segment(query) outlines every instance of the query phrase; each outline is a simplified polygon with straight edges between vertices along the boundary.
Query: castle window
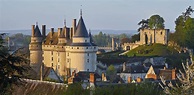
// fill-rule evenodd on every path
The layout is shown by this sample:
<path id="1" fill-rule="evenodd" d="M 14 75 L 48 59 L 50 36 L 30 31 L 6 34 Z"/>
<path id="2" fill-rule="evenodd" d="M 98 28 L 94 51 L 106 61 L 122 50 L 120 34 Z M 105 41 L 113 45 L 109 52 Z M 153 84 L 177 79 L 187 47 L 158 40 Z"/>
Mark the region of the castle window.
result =
<path id="1" fill-rule="evenodd" d="M 89 63 L 89 59 L 87 59 L 88 64 Z"/>
<path id="2" fill-rule="evenodd" d="M 161 34 L 162 36 L 162 31 Z"/>
<path id="3" fill-rule="evenodd" d="M 58 51 L 58 56 L 60 56 L 60 53 Z"/>
<path id="4" fill-rule="evenodd" d="M 85 48 L 88 49 L 88 47 Z"/>
<path id="5" fill-rule="evenodd" d="M 96 49 L 96 47 L 93 48 Z"/>
<path id="6" fill-rule="evenodd" d="M 79 49 L 79 47 L 76 48 Z"/>
<path id="7" fill-rule="evenodd" d="M 58 58 L 58 63 L 60 60 L 60 58 Z"/>
<path id="8" fill-rule="evenodd" d="M 53 61 L 53 57 L 51 57 L 52 62 Z"/>
<path id="9" fill-rule="evenodd" d="M 69 56 L 69 53 L 67 53 L 67 56 Z"/>
<path id="10" fill-rule="evenodd" d="M 53 63 L 51 63 L 51 67 L 53 67 Z"/>
<path id="11" fill-rule="evenodd" d="M 87 56 L 89 56 L 89 53 L 87 53 Z"/>
<path id="12" fill-rule="evenodd" d="M 51 51 L 51 55 L 53 55 L 53 51 Z"/>
<path id="13" fill-rule="evenodd" d="M 87 40 L 84 41 L 87 42 Z"/>
<path id="14" fill-rule="evenodd" d="M 62 47 L 63 49 L 63 46 Z"/>
<path id="15" fill-rule="evenodd" d="M 58 69 L 60 69 L 60 65 L 58 65 Z"/>

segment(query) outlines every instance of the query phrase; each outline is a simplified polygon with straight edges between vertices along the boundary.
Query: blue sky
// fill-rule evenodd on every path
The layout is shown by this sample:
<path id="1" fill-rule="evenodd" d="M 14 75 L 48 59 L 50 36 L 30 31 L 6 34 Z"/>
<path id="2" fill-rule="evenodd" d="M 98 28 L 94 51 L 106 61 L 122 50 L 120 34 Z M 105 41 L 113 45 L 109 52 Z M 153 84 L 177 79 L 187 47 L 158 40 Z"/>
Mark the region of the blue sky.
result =
<path id="1" fill-rule="evenodd" d="M 66 18 L 67 26 L 71 26 L 73 18 L 79 19 L 80 9 L 84 10 L 83 11 L 83 17 L 87 28 L 92 30 L 96 29 L 127 30 L 136 30 L 139 26 L 136 24 L 142 19 L 148 19 L 151 15 L 158 14 L 164 18 L 166 28 L 173 30 L 175 25 L 174 22 L 177 17 L 189 6 L 193 6 L 191 7 L 194 8 L 194 0 L 0 0 L 0 30 L 4 30 L 27 29 L 31 29 L 31 25 L 37 22 L 39 25 L 46 24 L 48 28 L 54 27 L 55 29 L 59 27 L 63 27 L 63 22 Z M 191 16 L 194 17 L 194 12 Z"/>

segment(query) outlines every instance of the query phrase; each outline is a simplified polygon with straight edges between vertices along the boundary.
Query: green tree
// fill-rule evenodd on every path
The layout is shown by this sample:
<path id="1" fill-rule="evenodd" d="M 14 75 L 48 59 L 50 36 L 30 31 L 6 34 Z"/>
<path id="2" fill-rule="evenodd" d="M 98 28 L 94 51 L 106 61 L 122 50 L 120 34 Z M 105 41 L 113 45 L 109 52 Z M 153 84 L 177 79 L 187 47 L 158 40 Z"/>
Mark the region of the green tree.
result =
<path id="1" fill-rule="evenodd" d="M 194 39 L 193 41 L 194 37 L 194 18 L 191 18 L 189 16 L 185 23 L 185 30 L 186 32 L 185 36 L 186 34 L 185 42 L 187 47 L 190 48 L 194 49 Z"/>
<path id="2" fill-rule="evenodd" d="M 136 34 L 131 37 L 131 42 L 139 41 L 140 39 L 140 33 Z"/>
<path id="3" fill-rule="evenodd" d="M 146 19 L 143 19 L 137 24 L 141 26 L 140 27 L 138 30 L 139 32 L 141 29 L 145 29 L 149 28 L 148 25 L 149 19 L 145 20 Z"/>
<path id="4" fill-rule="evenodd" d="M 128 84 L 114 85 L 110 85 L 102 87 L 96 87 L 96 88 L 93 95 L 163 95 L 162 90 L 159 89 L 159 85 L 153 83 L 143 82 L 141 83 L 137 83 L 139 84 L 133 83 Z"/>
<path id="5" fill-rule="evenodd" d="M 104 34 L 101 32 L 100 31 L 98 35 L 94 35 L 93 37 L 95 45 L 96 44 L 99 46 L 111 46 L 111 39 L 110 35 L 108 35 L 104 33 Z"/>
<path id="6" fill-rule="evenodd" d="M 88 89 L 83 89 L 82 84 L 80 83 L 74 83 L 67 86 L 69 87 L 65 90 L 64 95 L 90 95 L 89 92 L 90 94 L 90 90 Z"/>
<path id="7" fill-rule="evenodd" d="M 128 38 L 122 38 L 121 40 L 121 44 L 128 43 L 130 42 L 130 39 Z"/>
<path id="8" fill-rule="evenodd" d="M 25 73 L 23 72 L 27 71 L 27 67 L 26 69 L 22 64 L 28 63 L 27 62 L 27 61 L 22 55 L 18 55 L 17 52 L 19 50 L 17 50 L 11 54 L 8 52 L 7 48 L 2 45 L 3 43 L 2 34 L 0 37 L 0 94 L 4 94 L 9 92 L 10 90 L 11 92 L 11 86 L 14 84 L 18 84 L 22 81 L 19 79 L 25 77 Z"/>
<path id="9" fill-rule="evenodd" d="M 108 75 L 110 79 L 110 82 L 113 82 L 116 77 L 116 70 L 114 66 L 112 65 L 111 65 L 107 68 L 106 75 L 107 73 L 107 77 Z"/>
<path id="10" fill-rule="evenodd" d="M 176 42 L 176 43 L 182 47 L 184 47 L 193 48 L 194 50 L 194 45 L 193 41 L 194 37 L 194 18 L 192 18 L 190 17 L 191 13 L 192 11 L 193 13 L 193 10 L 190 6 L 187 10 L 186 8 L 186 12 L 183 12 L 183 15 L 181 15 L 176 19 L 175 24 L 176 24 L 175 29 L 175 33 L 171 36 L 174 37 L 172 36 L 176 37 L 172 39 Z"/>
<path id="11" fill-rule="evenodd" d="M 149 18 L 148 27 L 151 29 L 164 29 L 165 25 L 164 27 L 164 22 L 165 22 L 163 18 L 161 16 L 157 15 L 153 15 Z"/>

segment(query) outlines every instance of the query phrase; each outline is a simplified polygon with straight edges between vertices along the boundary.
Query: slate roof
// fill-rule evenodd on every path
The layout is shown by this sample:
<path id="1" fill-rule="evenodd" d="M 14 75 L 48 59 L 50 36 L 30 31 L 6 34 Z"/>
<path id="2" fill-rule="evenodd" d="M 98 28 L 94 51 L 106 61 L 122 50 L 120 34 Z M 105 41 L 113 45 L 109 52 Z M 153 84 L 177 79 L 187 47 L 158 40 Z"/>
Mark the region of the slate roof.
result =
<path id="1" fill-rule="evenodd" d="M 36 25 L 34 31 L 34 36 L 37 37 L 41 37 L 40 29 L 39 29 L 38 25 Z"/>
<path id="2" fill-rule="evenodd" d="M 75 81 L 79 82 L 85 80 L 89 80 L 90 78 L 90 73 L 94 73 L 95 79 L 100 78 L 102 77 L 98 74 L 94 72 L 84 71 L 78 71 L 80 72 L 76 73 L 74 77 Z"/>
<path id="3" fill-rule="evenodd" d="M 46 45 L 53 44 L 51 45 L 56 45 L 58 42 L 58 33 L 57 32 L 53 32 L 54 33 L 52 34 L 52 32 L 50 32 L 49 33 L 46 37 L 44 41 L 45 46 Z M 51 34 L 52 36 L 53 34 L 52 38 L 51 39 Z"/>
<path id="4" fill-rule="evenodd" d="M 78 23 L 75 34 L 74 33 L 74 37 L 89 37 L 88 33 L 83 20 L 82 16 L 81 16 Z"/>
<path id="5" fill-rule="evenodd" d="M 124 73 L 146 73 L 147 72 L 144 67 L 145 66 L 139 65 L 135 66 L 127 66 L 125 71 L 122 72 Z"/>
<path id="6" fill-rule="evenodd" d="M 55 74 L 58 80 L 57 81 L 61 82 L 62 81 L 58 75 L 57 74 L 52 67 L 44 67 L 43 74 L 43 79 L 47 78 L 52 70 Z"/>
<path id="7" fill-rule="evenodd" d="M 60 38 L 65 38 L 64 32 L 65 34 L 65 28 L 67 27 L 64 27 L 62 31 L 60 31 L 59 39 Z"/>

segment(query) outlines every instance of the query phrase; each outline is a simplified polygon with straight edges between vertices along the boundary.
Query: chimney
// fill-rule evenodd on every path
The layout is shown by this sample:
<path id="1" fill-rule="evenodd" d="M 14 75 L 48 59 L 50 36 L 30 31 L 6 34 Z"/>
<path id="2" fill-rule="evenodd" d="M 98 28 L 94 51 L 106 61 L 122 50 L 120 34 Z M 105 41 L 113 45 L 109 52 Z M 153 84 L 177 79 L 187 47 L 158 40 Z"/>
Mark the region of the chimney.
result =
<path id="1" fill-rule="evenodd" d="M 42 25 L 42 35 L 44 39 L 46 35 L 46 25 Z"/>
<path id="2" fill-rule="evenodd" d="M 166 66 L 164 66 L 164 70 L 166 70 Z"/>
<path id="3" fill-rule="evenodd" d="M 102 81 L 106 81 L 106 78 L 105 73 L 102 72 Z"/>
<path id="4" fill-rule="evenodd" d="M 72 32 L 73 37 L 76 30 L 76 19 L 73 19 L 72 24 L 72 25 L 73 30 L 72 28 L 73 32 L 72 30 L 73 34 Z"/>
<path id="5" fill-rule="evenodd" d="M 90 73 L 90 83 L 95 83 L 95 74 L 94 73 Z"/>
<path id="6" fill-rule="evenodd" d="M 71 26 L 69 33 L 69 39 L 72 39 L 73 35 L 73 28 Z"/>
<path id="7" fill-rule="evenodd" d="M 126 69 L 126 63 L 124 61 L 123 66 L 123 71 L 127 70 Z"/>
<path id="8" fill-rule="evenodd" d="M 54 33 L 54 28 L 51 28 L 51 33 L 50 38 L 52 38 Z"/>
<path id="9" fill-rule="evenodd" d="M 131 77 L 128 77 L 128 83 L 131 83 L 132 79 Z"/>
<path id="10" fill-rule="evenodd" d="M 175 80 L 176 78 L 176 69 L 172 69 L 172 80 Z"/>
<path id="11" fill-rule="evenodd" d="M 143 80 L 139 77 L 137 79 L 138 84 L 139 83 Z"/>
<path id="12" fill-rule="evenodd" d="M 35 25 L 32 25 L 32 37 L 34 37 L 35 31 Z"/>
<path id="13" fill-rule="evenodd" d="M 76 71 L 75 69 L 72 73 L 72 76 L 75 76 L 76 72 Z"/>
<path id="14" fill-rule="evenodd" d="M 61 34 L 61 30 L 62 29 L 58 28 L 58 38 Z"/>

